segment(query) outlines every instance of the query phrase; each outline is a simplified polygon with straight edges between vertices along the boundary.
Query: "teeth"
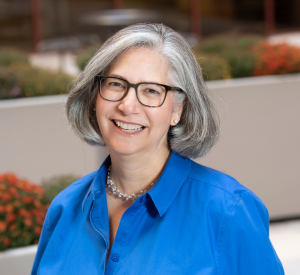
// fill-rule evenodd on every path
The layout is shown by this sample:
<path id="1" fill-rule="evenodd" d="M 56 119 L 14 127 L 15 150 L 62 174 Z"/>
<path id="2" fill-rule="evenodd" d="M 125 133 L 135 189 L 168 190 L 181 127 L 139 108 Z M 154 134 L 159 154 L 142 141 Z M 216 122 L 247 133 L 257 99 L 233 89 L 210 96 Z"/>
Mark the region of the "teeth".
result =
<path id="1" fill-rule="evenodd" d="M 116 121 L 115 119 L 115 124 L 123 131 L 127 133 L 137 132 L 138 131 L 142 130 L 143 126 L 141 125 L 131 124 L 123 123 L 119 121 Z"/>

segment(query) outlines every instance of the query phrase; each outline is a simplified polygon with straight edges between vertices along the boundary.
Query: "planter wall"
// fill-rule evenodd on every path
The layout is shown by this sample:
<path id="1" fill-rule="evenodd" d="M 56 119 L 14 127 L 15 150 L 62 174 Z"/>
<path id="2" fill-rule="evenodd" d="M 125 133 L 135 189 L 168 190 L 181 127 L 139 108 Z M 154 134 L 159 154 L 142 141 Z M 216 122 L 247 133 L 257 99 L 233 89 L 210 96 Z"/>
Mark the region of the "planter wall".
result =
<path id="1" fill-rule="evenodd" d="M 58 95 L 32 98 L 5 100 L 0 101 L 0 127 L 1 131 L 0 146 L 0 172 L 11 171 L 34 182 L 39 183 L 42 178 L 47 178 L 54 175 L 71 174 L 82 176 L 99 168 L 99 164 L 103 161 L 108 154 L 106 148 L 93 147 L 88 145 L 75 136 L 75 135 L 68 125 L 64 110 L 64 104 L 67 98 L 67 95 Z"/>
<path id="2" fill-rule="evenodd" d="M 209 155 L 198 162 L 229 174 L 256 193 L 267 206 L 271 219 L 287 218 L 296 216 L 300 217 L 300 179 L 299 175 L 300 155 L 300 74 L 282 76 L 272 76 L 249 78 L 226 81 L 214 81 L 207 84 L 214 93 L 221 113 L 221 136 L 219 142 Z"/>
<path id="3" fill-rule="evenodd" d="M 221 137 L 219 142 L 207 157 L 196 161 L 229 174 L 256 193 L 268 207 L 271 219 L 283 218 L 293 216 L 300 216 L 300 180 L 298 174 L 300 159 L 299 145 L 300 135 L 300 74 L 289 76 L 273 76 L 221 81 L 208 82 L 208 86 L 213 92 L 221 113 Z M 54 175 L 70 173 L 82 176 L 98 168 L 109 152 L 104 147 L 92 147 L 79 140 L 68 127 L 63 109 L 66 95 L 35 98 L 0 101 L 0 126 L 1 132 L 0 153 L 0 172 L 11 171 L 38 183 L 41 179 Z"/>
<path id="4" fill-rule="evenodd" d="M 37 249 L 37 245 L 32 245 L 34 246 L 29 246 L 27 247 L 8 250 L 4 252 L 0 252 L 0 275 L 27 275 L 31 273 L 31 271 L 34 259 Z"/>

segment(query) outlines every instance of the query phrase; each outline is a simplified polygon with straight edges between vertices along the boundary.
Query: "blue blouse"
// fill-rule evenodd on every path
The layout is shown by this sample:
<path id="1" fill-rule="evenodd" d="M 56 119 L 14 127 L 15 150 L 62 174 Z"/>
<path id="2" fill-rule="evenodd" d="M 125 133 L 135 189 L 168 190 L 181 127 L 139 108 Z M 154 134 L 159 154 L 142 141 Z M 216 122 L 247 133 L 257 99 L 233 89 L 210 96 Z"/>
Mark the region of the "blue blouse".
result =
<path id="1" fill-rule="evenodd" d="M 184 158 L 172 152 L 163 173 L 152 189 L 137 199 L 123 214 L 119 226 L 107 264 L 106 260 L 109 244 L 109 223 L 105 187 L 107 172 L 111 157 L 108 157 L 97 172 L 92 173 L 75 182 L 63 191 L 53 201 L 46 216 L 31 275 L 96 274 L 131 274 L 192 275 L 196 274 L 207 275 L 270 275 L 284 274 L 283 268 L 269 239 L 269 225 L 268 212 L 262 201 L 252 192 L 227 175 Z"/>

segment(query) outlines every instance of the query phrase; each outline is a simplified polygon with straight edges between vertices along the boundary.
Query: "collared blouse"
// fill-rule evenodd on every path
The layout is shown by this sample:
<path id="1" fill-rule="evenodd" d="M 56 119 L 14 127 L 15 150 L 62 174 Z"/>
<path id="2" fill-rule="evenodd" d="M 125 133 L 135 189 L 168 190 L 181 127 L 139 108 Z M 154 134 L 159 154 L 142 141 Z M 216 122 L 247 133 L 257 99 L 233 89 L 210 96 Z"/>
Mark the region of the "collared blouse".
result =
<path id="1" fill-rule="evenodd" d="M 105 187 L 108 167 L 111 161 L 109 156 L 97 172 L 92 173 L 75 182 L 63 191 L 53 201 L 46 216 L 31 275 L 97 274 L 156 275 L 192 275 L 196 274 L 207 275 L 284 275 L 283 267 L 269 239 L 269 225 L 268 212 L 262 201 L 252 192 L 231 177 L 218 171 L 203 166 L 172 152 L 161 177 L 149 191 L 141 196 L 123 213 L 107 264 L 106 259 L 109 246 L 109 221 Z"/>

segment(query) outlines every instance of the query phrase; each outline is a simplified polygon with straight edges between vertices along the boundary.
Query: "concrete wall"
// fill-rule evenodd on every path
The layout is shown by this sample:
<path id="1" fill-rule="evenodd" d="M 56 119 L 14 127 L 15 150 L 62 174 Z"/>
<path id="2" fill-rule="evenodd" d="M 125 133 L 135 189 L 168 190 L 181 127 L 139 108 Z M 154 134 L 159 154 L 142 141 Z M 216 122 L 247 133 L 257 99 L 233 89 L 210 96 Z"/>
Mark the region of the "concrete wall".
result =
<path id="1" fill-rule="evenodd" d="M 270 216 L 273 219 L 295 216 L 300 216 L 300 179 L 298 170 L 300 165 L 300 74 L 287 76 L 271 76 L 225 81 L 216 81 L 208 83 L 209 88 L 213 91 L 218 104 L 221 115 L 221 135 L 219 143 L 215 146 L 208 156 L 197 162 L 224 172 L 234 177 L 244 185 L 248 187 L 258 195 L 268 207 Z"/>
<path id="2" fill-rule="evenodd" d="M 300 162 L 300 152 L 299 148 L 300 134 L 300 75 L 286 76 L 263 77 L 224 81 L 217 81 L 209 82 L 208 86 L 213 92 L 221 114 L 221 135 L 220 140 L 207 157 L 196 161 L 229 174 L 256 193 L 264 202 L 268 208 L 272 219 L 287 217 L 296 215 L 300 216 L 300 180 L 298 173 Z M 55 175 L 71 173 L 81 176 L 97 169 L 109 152 L 104 148 L 92 147 L 79 140 L 67 126 L 63 106 L 66 95 L 46 97 L 0 101 L 0 172 L 13 171 L 22 176 L 39 183 L 41 179 Z"/>
<path id="3" fill-rule="evenodd" d="M 17 173 L 20 177 L 24 177 L 34 182 L 39 183 L 44 178 L 48 178 L 54 175 L 71 174 L 81 176 L 96 170 L 108 154 L 106 148 L 93 147 L 88 145 L 75 136 L 72 130 L 68 127 L 64 109 L 64 103 L 68 97 L 65 95 L 23 99 L 5 100 L 0 101 L 0 172 L 12 171 Z"/>

